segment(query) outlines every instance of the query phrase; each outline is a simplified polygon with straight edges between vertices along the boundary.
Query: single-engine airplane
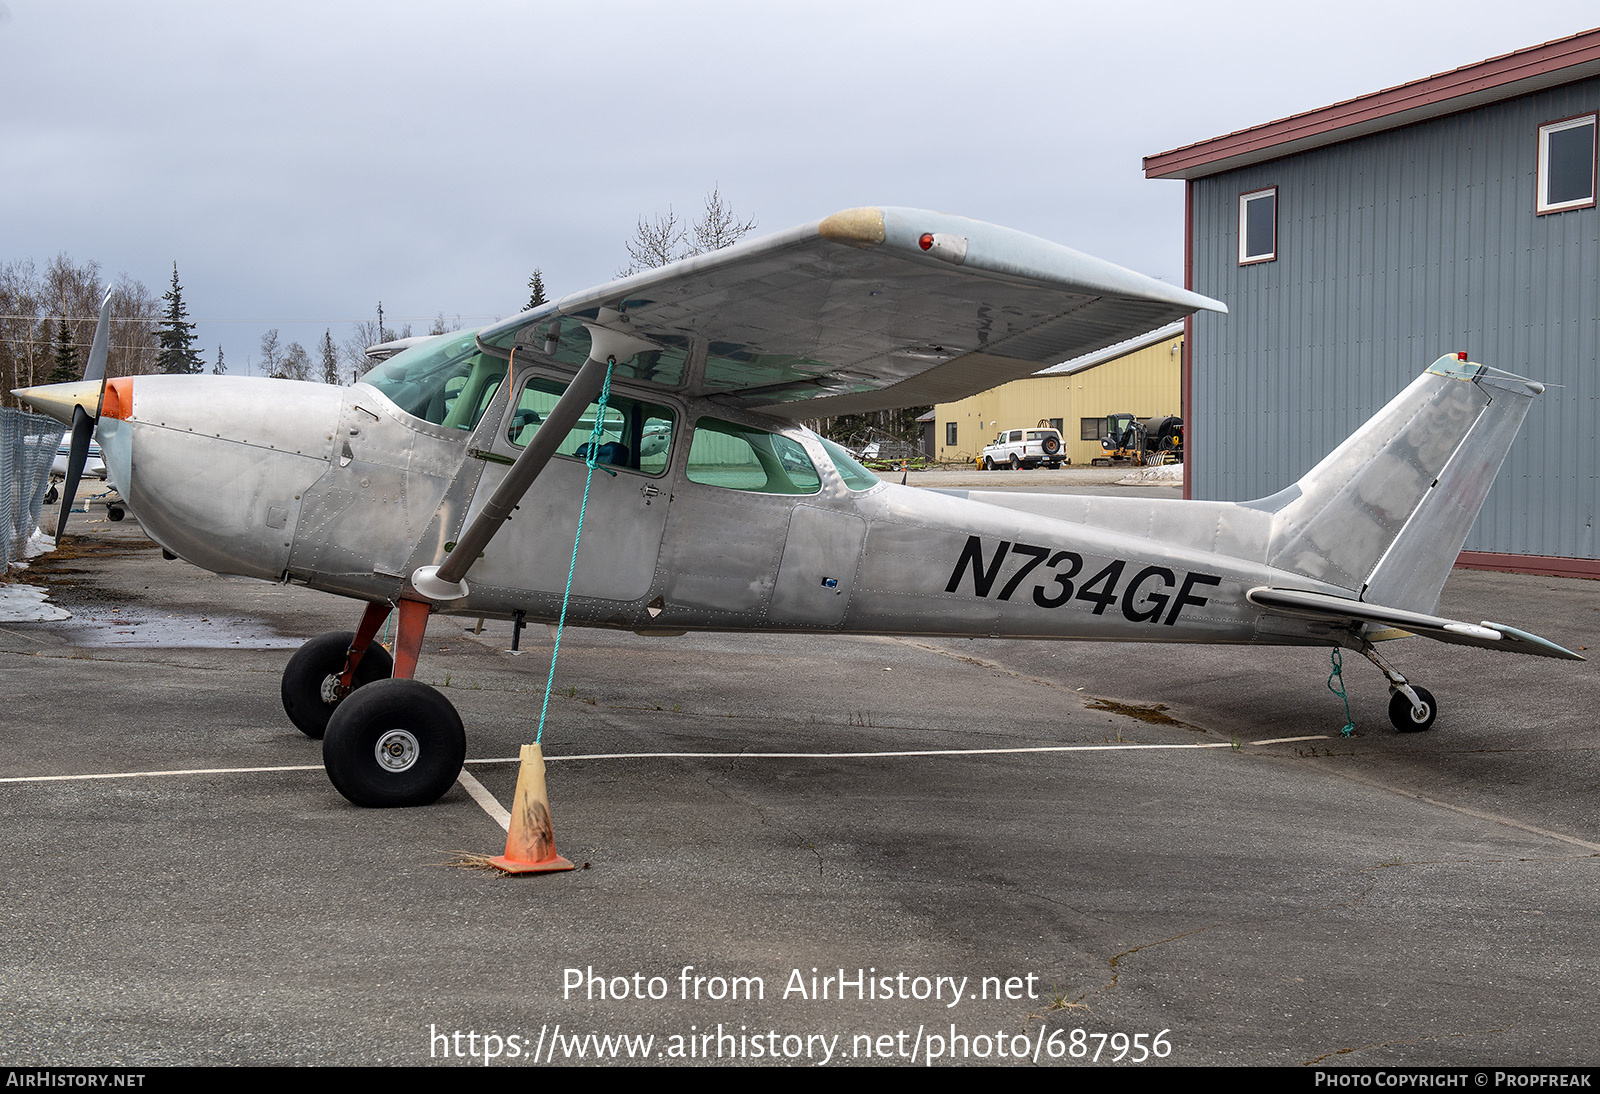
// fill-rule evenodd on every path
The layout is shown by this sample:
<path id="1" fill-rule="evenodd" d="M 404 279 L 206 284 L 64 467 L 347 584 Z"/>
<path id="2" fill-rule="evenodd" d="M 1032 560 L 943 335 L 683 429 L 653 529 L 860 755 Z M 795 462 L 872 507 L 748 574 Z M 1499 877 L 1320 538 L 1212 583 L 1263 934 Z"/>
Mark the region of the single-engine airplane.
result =
<path id="1" fill-rule="evenodd" d="M 1574 659 L 1579 655 L 1510 626 L 1436 617 L 1439 592 L 1540 384 L 1452 356 L 1442 357 L 1292 487 L 1246 503 L 914 489 L 882 481 L 798 419 L 955 400 L 1221 303 L 1009 229 L 944 214 L 889 207 L 857 209 L 565 297 L 483 329 L 435 337 L 392 356 L 350 388 L 263 378 L 143 376 L 103 380 L 103 336 L 85 382 L 18 391 L 24 401 L 73 425 L 75 459 L 96 424 L 109 476 L 151 537 L 168 551 L 212 571 L 296 582 L 365 602 L 358 628 L 312 638 L 287 663 L 282 701 L 294 725 L 323 741 L 325 768 L 341 794 L 366 807 L 429 804 L 450 788 L 466 757 L 463 722 L 446 697 L 412 678 L 431 612 L 555 622 L 570 575 L 572 623 L 664 635 L 702 629 L 1321 645 L 1360 650 L 1389 679 L 1392 719 L 1402 731 L 1429 728 L 1437 702 L 1380 658 L 1373 642 L 1403 632 L 1489 649 Z M 399 615 L 393 657 L 372 640 L 392 609 Z M 570 565 L 586 475 L 593 475 L 574 570 Z"/>

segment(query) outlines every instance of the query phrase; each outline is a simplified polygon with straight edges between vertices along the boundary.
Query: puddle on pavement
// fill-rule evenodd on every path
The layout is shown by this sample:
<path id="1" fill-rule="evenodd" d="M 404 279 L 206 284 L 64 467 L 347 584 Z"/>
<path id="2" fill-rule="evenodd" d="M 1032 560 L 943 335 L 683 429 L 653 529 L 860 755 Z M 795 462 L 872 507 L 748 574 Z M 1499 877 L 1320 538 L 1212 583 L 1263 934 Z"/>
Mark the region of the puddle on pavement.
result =
<path id="1" fill-rule="evenodd" d="M 55 623 L 34 625 L 66 638 L 75 646 L 89 648 L 129 647 L 144 648 L 296 648 L 305 642 L 303 638 L 282 636 L 258 620 L 247 617 L 213 614 L 206 615 L 160 611 L 125 606 L 120 608 L 74 607 L 72 619 Z"/>

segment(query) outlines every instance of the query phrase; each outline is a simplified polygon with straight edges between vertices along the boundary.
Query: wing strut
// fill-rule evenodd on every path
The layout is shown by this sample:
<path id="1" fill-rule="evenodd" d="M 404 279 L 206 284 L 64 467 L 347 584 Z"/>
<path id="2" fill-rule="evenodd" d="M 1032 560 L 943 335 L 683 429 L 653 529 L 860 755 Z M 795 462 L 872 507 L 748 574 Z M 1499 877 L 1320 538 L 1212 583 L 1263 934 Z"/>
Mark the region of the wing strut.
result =
<path id="1" fill-rule="evenodd" d="M 590 355 L 473 522 L 466 528 L 442 565 L 419 567 L 411 576 L 411 586 L 423 597 L 432 601 L 447 601 L 462 598 L 469 592 L 464 576 L 528 490 L 602 388 L 608 367 L 617 361 L 660 347 L 632 335 L 586 322 L 591 338 Z"/>

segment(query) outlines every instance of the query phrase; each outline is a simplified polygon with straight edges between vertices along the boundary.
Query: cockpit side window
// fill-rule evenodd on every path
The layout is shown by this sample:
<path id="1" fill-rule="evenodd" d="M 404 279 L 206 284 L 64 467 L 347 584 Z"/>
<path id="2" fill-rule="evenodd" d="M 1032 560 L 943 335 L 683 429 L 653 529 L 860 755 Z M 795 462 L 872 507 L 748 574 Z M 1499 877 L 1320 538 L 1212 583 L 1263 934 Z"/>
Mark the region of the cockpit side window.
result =
<path id="1" fill-rule="evenodd" d="M 664 474 L 669 462 L 676 415 L 669 408 L 635 399 L 613 391 L 608 399 L 598 449 L 598 463 L 654 475 Z M 515 447 L 524 447 L 538 430 L 568 385 L 549 378 L 531 376 L 521 389 L 507 429 L 507 438 Z M 599 407 L 592 402 L 557 448 L 557 454 L 586 459 Z"/>
<path id="2" fill-rule="evenodd" d="M 880 485 L 882 481 L 879 477 L 856 461 L 847 451 L 837 444 L 819 435 L 816 439 L 820 441 L 825 451 L 848 488 L 853 491 L 863 491 Z"/>
<path id="3" fill-rule="evenodd" d="M 723 488 L 763 493 L 797 495 L 818 493 L 821 485 L 820 478 L 802 444 L 781 435 L 712 418 L 702 418 L 696 423 L 685 472 L 690 481 Z"/>
<path id="4" fill-rule="evenodd" d="M 484 415 L 506 373 L 507 361 L 477 350 L 475 332 L 461 332 L 433 339 L 405 351 L 380 364 L 361 379 L 377 389 L 406 414 L 446 428 L 470 432 Z"/>

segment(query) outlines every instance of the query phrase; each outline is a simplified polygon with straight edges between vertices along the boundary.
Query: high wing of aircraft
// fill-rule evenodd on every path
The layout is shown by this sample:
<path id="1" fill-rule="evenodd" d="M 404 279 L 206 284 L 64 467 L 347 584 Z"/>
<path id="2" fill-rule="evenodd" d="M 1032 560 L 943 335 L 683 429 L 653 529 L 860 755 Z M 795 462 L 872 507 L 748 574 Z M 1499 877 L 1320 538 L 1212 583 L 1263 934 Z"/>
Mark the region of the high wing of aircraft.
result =
<path id="1" fill-rule="evenodd" d="M 18 391 L 32 406 L 72 423 L 96 422 L 109 476 L 150 535 L 167 550 L 211 571 L 298 582 L 366 603 L 357 629 L 312 639 L 289 662 L 281 685 L 286 712 L 304 733 L 324 739 L 324 763 L 339 792 L 362 806 L 427 804 L 449 789 L 465 760 L 465 728 L 448 699 L 412 678 L 430 613 L 555 622 L 570 582 L 569 622 L 662 635 L 708 629 L 1320 645 L 1358 649 L 1387 675 L 1397 727 L 1428 729 L 1438 705 L 1377 656 L 1374 641 L 1403 632 L 1484 648 L 1579 660 L 1576 654 L 1507 625 L 1436 617 L 1439 592 L 1540 384 L 1445 356 L 1291 488 L 1257 502 L 1233 503 L 913 489 L 884 482 L 796 420 L 961 398 L 1220 303 L 1019 232 L 944 214 L 886 207 L 857 209 L 569 296 L 481 330 L 440 336 L 402 350 L 351 387 L 223 376 L 116 378 Z M 399 615 L 393 657 L 372 640 L 392 610 Z"/>

